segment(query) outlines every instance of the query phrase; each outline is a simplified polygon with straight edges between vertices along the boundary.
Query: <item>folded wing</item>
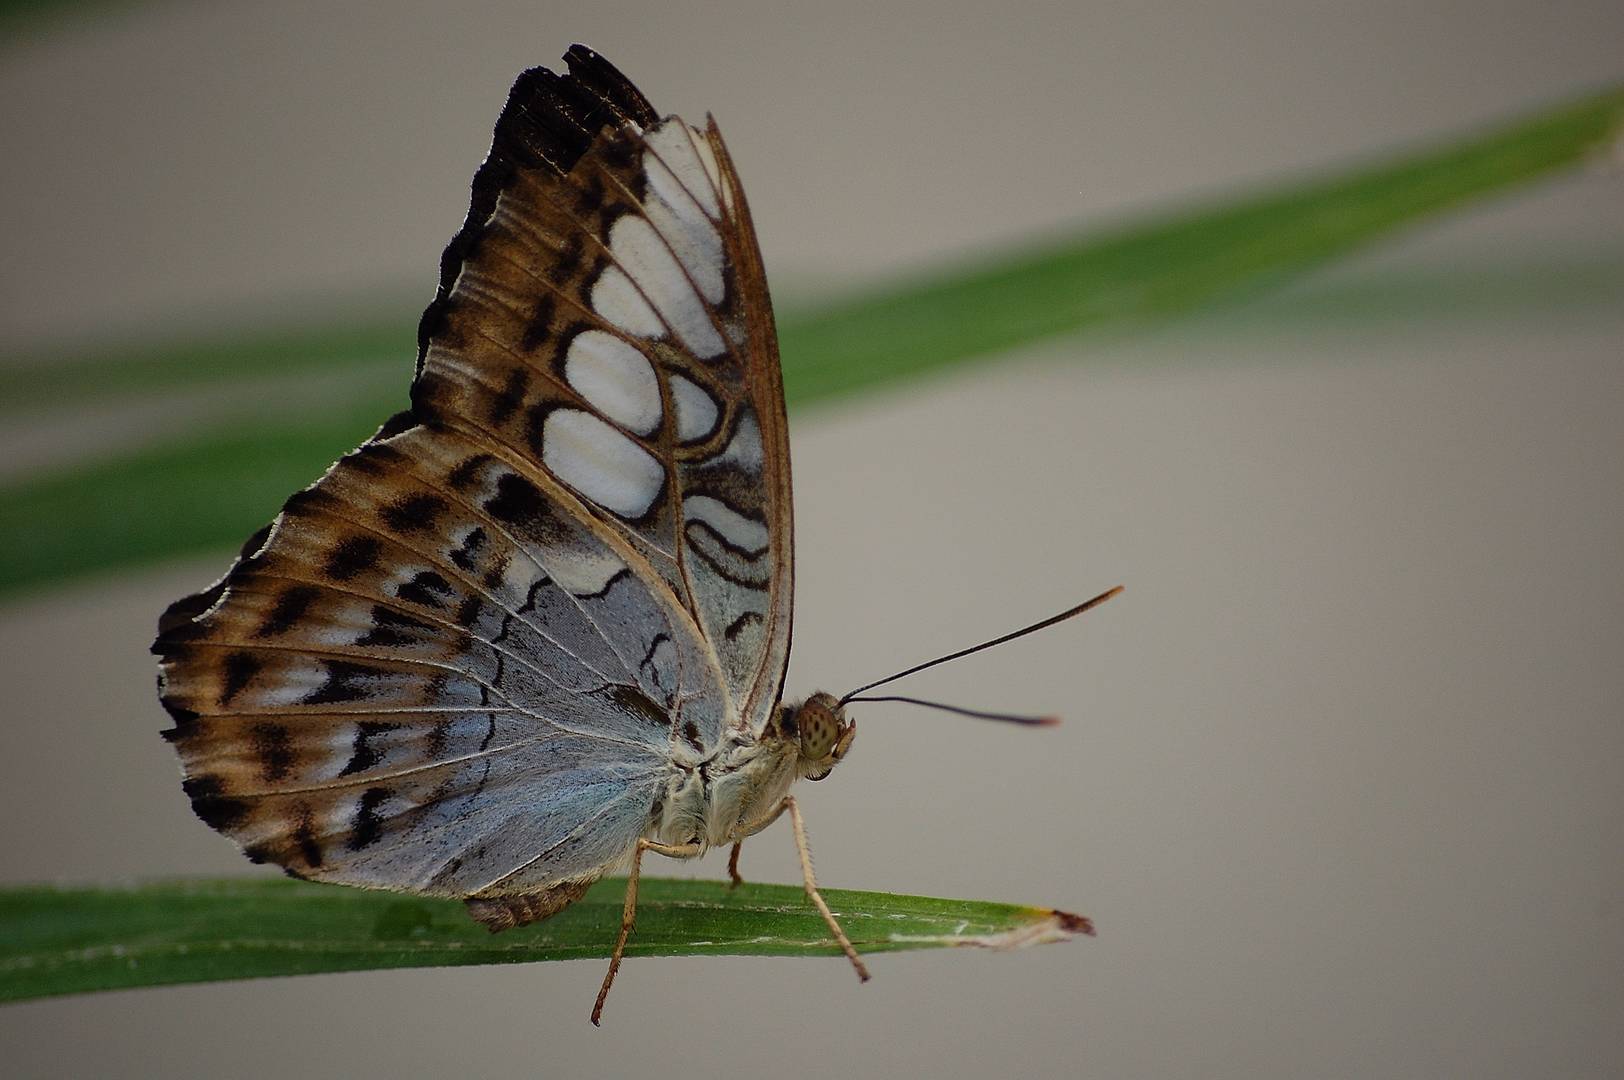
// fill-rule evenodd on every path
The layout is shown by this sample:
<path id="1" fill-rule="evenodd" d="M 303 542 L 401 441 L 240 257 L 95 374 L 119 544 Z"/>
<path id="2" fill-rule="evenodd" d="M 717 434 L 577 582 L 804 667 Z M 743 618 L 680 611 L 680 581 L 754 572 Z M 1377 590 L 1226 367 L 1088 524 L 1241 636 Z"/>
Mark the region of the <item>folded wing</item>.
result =
<path id="1" fill-rule="evenodd" d="M 439 293 L 424 316 L 412 406 L 289 503 L 216 586 L 175 603 L 160 622 L 161 691 L 197 814 L 260 858 L 311 878 L 453 896 L 514 893 L 597 876 L 643 833 L 675 757 L 707 755 L 731 726 L 760 726 L 777 699 L 789 640 L 789 484 L 781 387 L 769 305 L 748 213 L 718 133 L 663 119 L 607 62 L 576 46 L 568 75 L 529 71 L 516 84 L 474 185 L 469 217 L 445 254 Z"/>

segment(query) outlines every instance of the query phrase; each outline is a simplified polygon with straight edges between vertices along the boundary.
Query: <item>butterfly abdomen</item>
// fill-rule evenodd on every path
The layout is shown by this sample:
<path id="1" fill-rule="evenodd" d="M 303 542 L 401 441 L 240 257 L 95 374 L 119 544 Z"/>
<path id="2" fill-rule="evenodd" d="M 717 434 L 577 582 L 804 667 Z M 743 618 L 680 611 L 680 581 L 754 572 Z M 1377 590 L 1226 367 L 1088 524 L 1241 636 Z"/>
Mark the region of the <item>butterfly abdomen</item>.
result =
<path id="1" fill-rule="evenodd" d="M 539 921 L 552 916 L 582 897 L 593 883 L 595 879 L 573 882 L 568 882 L 539 891 L 512 896 L 470 897 L 465 902 L 469 914 L 494 933 Z"/>

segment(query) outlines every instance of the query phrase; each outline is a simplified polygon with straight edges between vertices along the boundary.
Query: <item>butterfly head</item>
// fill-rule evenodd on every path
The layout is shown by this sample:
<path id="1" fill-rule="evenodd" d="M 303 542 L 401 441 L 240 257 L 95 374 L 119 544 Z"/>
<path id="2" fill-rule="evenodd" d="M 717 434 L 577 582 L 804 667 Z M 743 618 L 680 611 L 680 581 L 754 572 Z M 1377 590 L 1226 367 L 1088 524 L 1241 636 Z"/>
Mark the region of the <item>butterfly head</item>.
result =
<path id="1" fill-rule="evenodd" d="M 819 691 L 798 705 L 785 705 L 779 713 L 779 729 L 785 740 L 795 740 L 798 745 L 800 774 L 806 779 L 815 781 L 824 779 L 847 754 L 855 737 L 855 722 L 846 718 L 843 705 L 832 695 Z"/>

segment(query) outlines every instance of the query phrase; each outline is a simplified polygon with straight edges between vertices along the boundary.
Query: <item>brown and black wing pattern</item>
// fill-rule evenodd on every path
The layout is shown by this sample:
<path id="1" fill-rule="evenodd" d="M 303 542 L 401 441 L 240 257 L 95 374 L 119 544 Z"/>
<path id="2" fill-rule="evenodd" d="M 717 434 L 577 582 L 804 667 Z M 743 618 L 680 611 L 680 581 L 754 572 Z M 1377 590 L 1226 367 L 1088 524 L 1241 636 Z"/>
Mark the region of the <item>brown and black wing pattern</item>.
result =
<path id="1" fill-rule="evenodd" d="M 455 896 L 528 896 L 599 877 L 644 831 L 675 757 L 703 757 L 731 724 L 759 723 L 776 699 L 788 645 L 789 508 L 782 400 L 769 306 L 746 209 L 718 134 L 657 117 L 645 98 L 600 57 L 575 46 L 568 75 L 529 71 L 516 84 L 474 186 L 470 214 L 443 258 L 439 292 L 423 318 L 412 405 L 288 504 L 216 586 L 173 604 L 159 623 L 160 690 L 196 813 L 259 859 L 314 879 Z"/>
<path id="2" fill-rule="evenodd" d="M 539 167 L 515 168 L 478 229 L 464 227 L 461 270 L 431 311 L 412 402 L 421 421 L 463 430 L 508 460 L 533 462 L 581 499 L 582 508 L 642 555 L 694 618 L 723 672 L 733 717 L 759 732 L 779 692 L 789 639 L 791 521 L 786 424 L 773 320 L 758 249 L 738 180 L 713 122 L 703 131 L 673 118 L 606 129 L 566 174 L 544 167 L 556 156 L 550 148 L 533 152 Z M 540 136 L 528 134 L 530 111 L 511 108 L 502 161 L 520 161 Z M 701 718 L 701 743 L 712 748 L 721 731 Z"/>

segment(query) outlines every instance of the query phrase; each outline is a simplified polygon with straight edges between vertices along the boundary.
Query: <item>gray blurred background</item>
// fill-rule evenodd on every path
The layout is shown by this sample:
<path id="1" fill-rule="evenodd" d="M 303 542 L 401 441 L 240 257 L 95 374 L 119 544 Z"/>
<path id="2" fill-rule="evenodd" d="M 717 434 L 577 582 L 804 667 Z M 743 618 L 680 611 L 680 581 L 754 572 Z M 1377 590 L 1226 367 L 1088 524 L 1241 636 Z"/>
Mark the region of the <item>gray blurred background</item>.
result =
<path id="1" fill-rule="evenodd" d="M 1100 937 L 1006 956 L 963 951 L 878 957 L 861 988 L 842 960 L 630 960 L 599 1031 L 586 1024 L 601 962 L 333 976 L 105 994 L 0 1009 L 0 1068 L 9 1075 L 847 1075 L 1187 1077 L 1617 1076 L 1624 1071 L 1624 362 L 1624 178 L 1596 167 L 1434 225 L 1257 300 L 1144 334 L 1067 343 L 793 418 L 799 599 L 790 692 L 845 686 L 997 632 L 1121 581 L 1127 595 L 1081 621 L 917 679 L 911 691 L 970 704 L 1065 714 L 1064 727 L 1030 732 L 871 704 L 851 760 L 803 799 L 824 885 L 1053 904 L 1094 916 Z M 1354 160 L 1594 89 L 1623 75 L 1624 8 L 1603 3 L 810 4 L 503 3 L 277 4 L 231 1 L 101 4 L 7 24 L 1 59 L 0 331 L 15 350 L 166 337 L 223 326 L 283 326 L 368 305 L 425 300 L 512 75 L 584 40 L 628 71 L 662 110 L 717 116 L 746 182 L 776 291 L 791 301 L 938 261 Z M 6 750 L 0 761 L 5 881 L 85 881 L 258 872 L 188 812 L 145 651 L 162 604 L 216 576 L 225 554 L 29 595 L 0 607 Z M 187 423 L 208 404 L 189 399 L 26 418 L 0 440 L 10 472 Z M 744 871 L 755 880 L 797 880 L 787 829 L 749 844 Z M 413 327 L 406 318 L 397 376 L 404 396 Z"/>

